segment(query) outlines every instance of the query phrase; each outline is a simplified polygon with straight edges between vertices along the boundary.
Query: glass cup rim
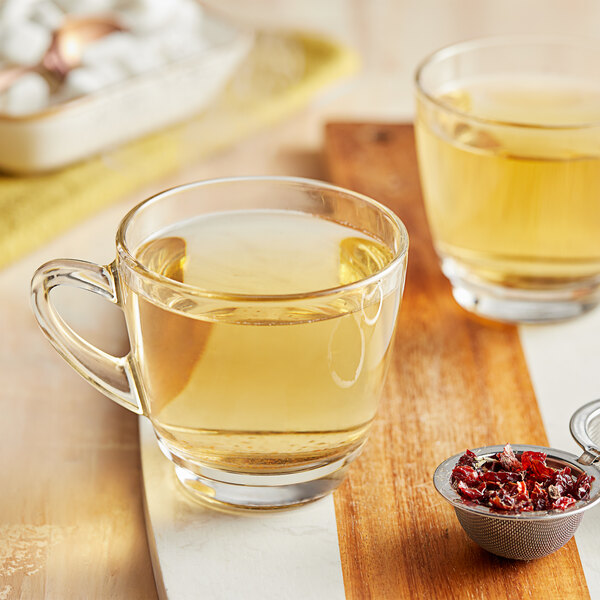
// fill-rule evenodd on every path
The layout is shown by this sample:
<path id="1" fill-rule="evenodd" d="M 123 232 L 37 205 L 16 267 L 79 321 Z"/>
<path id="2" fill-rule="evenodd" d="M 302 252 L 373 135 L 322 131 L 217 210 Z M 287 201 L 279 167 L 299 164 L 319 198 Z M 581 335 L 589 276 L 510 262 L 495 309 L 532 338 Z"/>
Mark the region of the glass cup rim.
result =
<path id="1" fill-rule="evenodd" d="M 259 302 L 301 300 L 326 297 L 359 289 L 386 277 L 404 258 L 409 248 L 409 236 L 405 225 L 393 211 L 375 200 L 361 193 L 315 179 L 289 176 L 260 176 L 249 176 L 223 177 L 196 181 L 172 187 L 153 195 L 134 206 L 121 221 L 117 230 L 116 243 L 118 256 L 139 276 L 165 286 L 193 296 L 243 302 Z M 136 215 L 143 209 L 181 191 L 215 185 L 245 182 L 288 183 L 323 189 L 348 195 L 367 203 L 381 212 L 388 218 L 399 233 L 400 246 L 393 258 L 385 267 L 367 278 L 351 283 L 324 289 L 288 294 L 251 294 L 231 293 L 205 289 L 173 280 L 149 269 L 136 259 L 126 242 L 127 229 Z"/>
<path id="2" fill-rule="evenodd" d="M 512 34 L 510 35 L 496 35 L 474 38 L 446 45 L 430 53 L 418 63 L 414 77 L 414 83 L 417 93 L 446 112 L 482 124 L 533 130 L 582 130 L 600 127 L 600 120 L 565 124 L 538 124 L 482 117 L 457 109 L 434 96 L 423 87 L 422 78 L 425 69 L 436 62 L 477 48 L 492 47 L 501 47 L 517 43 L 532 45 L 551 45 L 600 51 L 600 43 L 590 38 L 583 38 L 567 35 L 535 34 Z"/>

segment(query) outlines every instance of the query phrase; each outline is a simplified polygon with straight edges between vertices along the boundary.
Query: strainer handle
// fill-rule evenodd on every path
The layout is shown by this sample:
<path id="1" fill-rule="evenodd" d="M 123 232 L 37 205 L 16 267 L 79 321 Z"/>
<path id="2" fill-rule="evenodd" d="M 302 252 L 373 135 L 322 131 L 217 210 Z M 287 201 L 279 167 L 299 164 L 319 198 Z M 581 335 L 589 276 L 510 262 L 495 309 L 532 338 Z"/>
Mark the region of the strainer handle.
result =
<path id="1" fill-rule="evenodd" d="M 600 418 L 600 398 L 584 405 L 573 414 L 570 421 L 570 430 L 572 435 L 576 442 L 580 445 L 584 452 L 578 459 L 579 463 L 588 465 L 593 463 L 600 459 L 600 449 L 594 441 L 590 437 L 588 433 L 588 427 L 591 420 L 596 417 Z"/>

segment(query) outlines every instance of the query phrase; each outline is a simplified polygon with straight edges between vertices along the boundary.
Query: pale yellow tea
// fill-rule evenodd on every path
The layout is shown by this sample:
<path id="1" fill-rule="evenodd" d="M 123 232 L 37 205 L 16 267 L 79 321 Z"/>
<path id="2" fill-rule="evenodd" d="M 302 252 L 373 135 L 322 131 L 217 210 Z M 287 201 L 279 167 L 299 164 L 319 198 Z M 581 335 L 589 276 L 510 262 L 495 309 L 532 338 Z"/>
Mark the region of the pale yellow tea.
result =
<path id="1" fill-rule="evenodd" d="M 438 100 L 457 111 L 442 109 L 433 103 L 421 99 L 416 126 L 422 183 L 428 216 L 438 251 L 446 268 L 507 288 L 536 289 L 562 288 L 600 274 L 600 142 L 598 129 L 581 125 L 600 122 L 600 87 L 577 79 L 497 75 L 459 82 L 438 91 Z"/>
<path id="2" fill-rule="evenodd" d="M 185 459 L 224 470 L 252 473 L 267 473 L 327 464 L 361 446 L 376 410 L 387 366 L 400 290 L 386 294 L 379 285 L 332 302 L 321 301 L 317 295 L 308 301 L 299 297 L 311 291 L 329 289 L 369 277 L 384 268 L 392 259 L 392 251 L 379 241 L 339 223 L 287 210 L 252 210 L 206 215 L 174 226 L 139 247 L 136 258 L 151 271 L 213 294 L 173 296 L 148 289 L 127 292 L 126 305 L 133 331 L 131 337 L 147 410 L 159 435 Z M 278 300 L 268 295 L 292 295 Z"/>

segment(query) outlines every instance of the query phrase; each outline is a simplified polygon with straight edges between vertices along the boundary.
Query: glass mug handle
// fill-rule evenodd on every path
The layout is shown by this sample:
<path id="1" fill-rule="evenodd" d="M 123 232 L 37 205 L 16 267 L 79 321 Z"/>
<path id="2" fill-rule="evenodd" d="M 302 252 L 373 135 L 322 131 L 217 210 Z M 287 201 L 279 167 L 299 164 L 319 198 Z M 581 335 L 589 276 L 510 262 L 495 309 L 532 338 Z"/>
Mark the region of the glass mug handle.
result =
<path id="1" fill-rule="evenodd" d="M 33 310 L 36 318 L 41 328 L 59 354 L 82 376 L 95 387 L 117 403 L 137 414 L 143 414 L 136 388 L 130 362 L 130 354 L 123 357 L 116 357 L 100 350 L 82 338 L 63 320 L 50 300 L 50 291 L 61 284 L 93 292 L 121 307 L 117 283 L 117 276 L 114 264 L 102 266 L 86 261 L 71 259 L 57 259 L 42 265 L 34 274 L 31 285 Z"/>

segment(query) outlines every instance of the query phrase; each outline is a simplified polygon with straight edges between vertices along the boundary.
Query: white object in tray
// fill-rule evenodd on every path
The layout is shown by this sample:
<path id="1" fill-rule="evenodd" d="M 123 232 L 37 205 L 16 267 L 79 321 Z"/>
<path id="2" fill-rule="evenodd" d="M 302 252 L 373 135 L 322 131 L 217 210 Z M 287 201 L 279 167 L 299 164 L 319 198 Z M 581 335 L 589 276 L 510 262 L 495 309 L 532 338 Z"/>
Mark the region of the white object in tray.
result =
<path id="1" fill-rule="evenodd" d="M 252 44 L 252 35 L 206 15 L 203 25 L 206 48 L 202 53 L 164 66 L 85 96 L 67 101 L 27 116 L 0 115 L 0 169 L 16 173 L 32 173 L 53 170 L 94 155 L 102 151 L 190 117 L 204 108 L 222 89 Z"/>

